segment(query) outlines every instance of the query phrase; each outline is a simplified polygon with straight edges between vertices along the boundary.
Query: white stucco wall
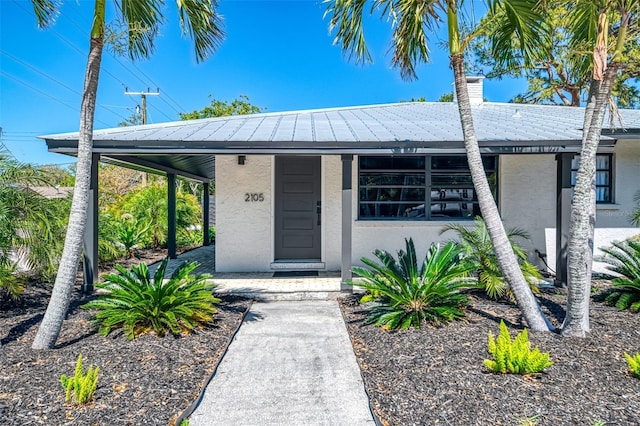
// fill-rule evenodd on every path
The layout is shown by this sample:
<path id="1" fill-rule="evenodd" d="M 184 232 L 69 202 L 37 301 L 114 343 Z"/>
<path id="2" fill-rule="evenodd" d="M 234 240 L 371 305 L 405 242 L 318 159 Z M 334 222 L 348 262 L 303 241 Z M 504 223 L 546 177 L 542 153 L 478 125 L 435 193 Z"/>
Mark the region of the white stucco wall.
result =
<path id="1" fill-rule="evenodd" d="M 499 170 L 499 202 L 501 214 L 506 228 L 520 228 L 529 233 L 530 241 L 517 240 L 530 254 L 530 261 L 542 267 L 542 265 L 534 251 L 538 250 L 542 253 L 546 253 L 545 228 L 555 228 L 556 202 L 556 185 L 557 165 L 554 155 L 506 155 L 500 157 Z"/>
<path id="2" fill-rule="evenodd" d="M 216 270 L 220 272 L 245 272 L 268 271 L 273 257 L 273 219 L 273 200 L 272 196 L 273 178 L 273 156 L 247 156 L 244 165 L 238 165 L 237 155 L 216 155 Z M 245 202 L 247 192 L 262 194 L 264 201 Z"/>
<path id="3" fill-rule="evenodd" d="M 322 260 L 324 261 L 326 270 L 333 271 L 339 271 L 341 267 L 341 238 L 342 232 L 341 228 L 342 222 L 342 167 L 341 158 L 338 154 L 333 156 L 323 156 L 322 161 L 322 207 L 323 211 L 322 215 L 323 219 L 322 232 Z"/>

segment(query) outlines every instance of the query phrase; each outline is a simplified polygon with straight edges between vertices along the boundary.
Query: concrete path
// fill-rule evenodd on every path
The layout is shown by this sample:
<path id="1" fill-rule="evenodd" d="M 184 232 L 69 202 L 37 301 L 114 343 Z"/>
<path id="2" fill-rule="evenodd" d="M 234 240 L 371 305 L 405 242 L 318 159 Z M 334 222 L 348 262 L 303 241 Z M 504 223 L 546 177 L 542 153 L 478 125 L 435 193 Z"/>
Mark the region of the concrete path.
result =
<path id="1" fill-rule="evenodd" d="M 232 425 L 374 425 L 355 356 L 338 306 L 336 301 L 279 301 L 254 304 L 220 364 L 216 375 L 208 386 L 202 402 L 189 419 L 191 426 Z"/>

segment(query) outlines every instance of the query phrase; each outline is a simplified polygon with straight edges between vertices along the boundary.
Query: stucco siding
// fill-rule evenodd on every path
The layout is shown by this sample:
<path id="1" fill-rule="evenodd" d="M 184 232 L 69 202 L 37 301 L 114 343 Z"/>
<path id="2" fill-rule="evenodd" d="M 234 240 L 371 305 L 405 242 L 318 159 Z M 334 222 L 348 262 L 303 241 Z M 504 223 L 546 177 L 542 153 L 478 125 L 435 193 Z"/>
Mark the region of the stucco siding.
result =
<path id="1" fill-rule="evenodd" d="M 542 254 L 546 252 L 545 228 L 555 228 L 556 202 L 556 186 L 557 164 L 553 155 L 509 155 L 500 157 L 499 170 L 499 201 L 500 211 L 506 228 L 519 228 L 525 230 L 530 236 L 530 241 L 518 240 L 521 245 L 529 251 L 531 261 L 537 264 L 541 263 L 533 251 L 537 248 Z"/>
<path id="2" fill-rule="evenodd" d="M 338 154 L 333 156 L 323 156 L 322 161 L 322 211 L 323 222 L 322 229 L 322 259 L 325 264 L 325 268 L 330 271 L 340 271 L 341 265 L 342 205 L 342 167 L 341 158 Z"/>
<path id="3" fill-rule="evenodd" d="M 247 156 L 244 165 L 239 165 L 235 155 L 229 156 L 217 155 L 216 162 L 216 270 L 220 272 L 247 272 L 268 271 L 273 257 L 273 199 L 272 195 L 273 179 L 273 156 Z M 245 201 L 246 194 L 263 194 L 263 201 Z"/>

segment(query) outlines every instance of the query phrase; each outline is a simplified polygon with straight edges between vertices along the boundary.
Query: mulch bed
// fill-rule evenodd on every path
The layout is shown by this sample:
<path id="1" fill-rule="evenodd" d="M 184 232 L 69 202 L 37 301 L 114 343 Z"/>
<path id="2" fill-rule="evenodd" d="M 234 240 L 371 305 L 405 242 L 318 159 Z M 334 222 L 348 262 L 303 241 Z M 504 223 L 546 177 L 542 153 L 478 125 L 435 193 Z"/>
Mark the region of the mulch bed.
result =
<path id="1" fill-rule="evenodd" d="M 34 351 L 30 347 L 47 304 L 50 290 L 33 286 L 28 288 L 22 306 L 0 309 L 0 336 L 2 343 L 0 350 L 0 423 L 6 425 L 170 425 L 196 399 L 205 381 L 211 373 L 250 304 L 246 299 L 223 297 L 213 323 L 191 335 L 176 338 L 169 335 L 163 338 L 148 333 L 129 342 L 122 333 L 113 333 L 108 337 L 99 336 L 90 322 L 91 313 L 78 307 L 90 300 L 79 293 L 74 293 L 71 308 L 54 350 Z M 101 367 L 94 402 L 84 406 L 64 402 L 65 395 L 60 383 L 60 374 L 72 375 L 79 354 L 83 355 L 85 369 L 91 364 Z"/>
<path id="2" fill-rule="evenodd" d="M 371 401 L 372 408 L 384 425 L 597 425 L 636 425 L 640 424 L 640 379 L 630 376 L 623 353 L 640 353 L 640 315 L 618 310 L 592 302 L 591 333 L 586 339 L 564 338 L 554 333 L 529 333 L 530 341 L 544 352 L 549 351 L 554 365 L 541 374 L 527 377 L 507 374 L 492 374 L 483 366 L 483 359 L 487 358 L 487 334 L 491 330 L 496 336 L 500 319 L 505 319 L 513 338 L 523 328 L 523 320 L 519 310 L 511 304 L 495 302 L 482 297 L 473 297 L 465 321 L 442 326 L 391 332 L 363 323 L 366 312 L 354 296 L 341 299 L 341 306 Z M 539 297 L 545 311 L 556 327 L 561 324 L 567 297 L 558 290 Z"/>

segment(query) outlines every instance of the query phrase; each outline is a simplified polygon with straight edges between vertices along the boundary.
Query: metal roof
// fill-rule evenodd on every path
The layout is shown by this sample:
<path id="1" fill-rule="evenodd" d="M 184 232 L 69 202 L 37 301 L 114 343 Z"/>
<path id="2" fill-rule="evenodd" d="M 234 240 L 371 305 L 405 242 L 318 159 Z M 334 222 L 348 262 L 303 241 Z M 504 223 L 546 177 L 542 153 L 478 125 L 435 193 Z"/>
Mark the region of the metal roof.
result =
<path id="1" fill-rule="evenodd" d="M 96 130 L 93 135 L 94 151 L 109 157 L 127 156 L 129 160 L 142 158 L 150 168 L 159 162 L 172 169 L 195 172 L 196 177 L 213 178 L 213 166 L 198 156 L 214 154 L 334 153 L 386 153 L 451 151 L 463 149 L 463 139 L 457 103 L 408 102 L 404 103 L 259 114 L 162 123 L 148 125 Z M 569 147 L 574 151 L 580 146 L 584 116 L 584 108 L 558 106 L 496 103 L 486 102 L 471 106 L 476 133 L 481 147 L 485 152 L 558 152 Z M 602 145 L 612 145 L 619 137 L 640 137 L 640 110 L 621 110 L 613 127 L 605 117 Z M 73 154 L 77 148 L 78 132 L 44 136 L 50 151 Z M 171 159 L 168 154 L 181 154 L 182 158 Z"/>

